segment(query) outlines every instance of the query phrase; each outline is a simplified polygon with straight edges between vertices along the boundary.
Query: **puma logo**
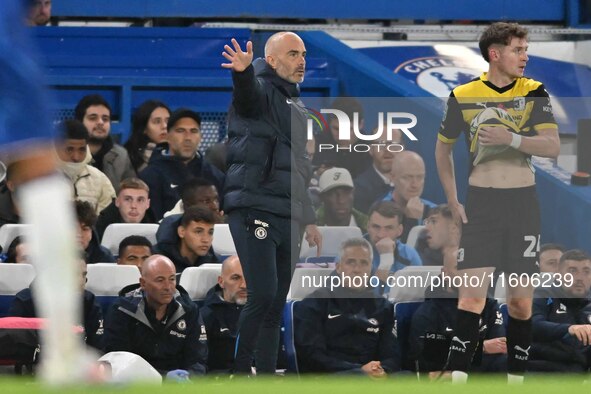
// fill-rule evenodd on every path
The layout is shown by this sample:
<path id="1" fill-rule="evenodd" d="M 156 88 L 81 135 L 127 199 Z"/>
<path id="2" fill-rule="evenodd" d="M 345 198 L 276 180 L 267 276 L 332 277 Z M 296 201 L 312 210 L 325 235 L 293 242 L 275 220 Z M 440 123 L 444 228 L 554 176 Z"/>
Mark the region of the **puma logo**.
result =
<path id="1" fill-rule="evenodd" d="M 462 341 L 456 336 L 455 335 L 452 339 L 450 349 L 451 350 L 463 353 L 466 353 L 467 349 L 467 345 L 471 342 L 469 341 Z M 456 343 L 460 345 L 456 345 L 456 344 Z"/>
<path id="2" fill-rule="evenodd" d="M 515 345 L 514 348 L 516 350 L 526 355 L 524 356 L 515 355 L 515 358 L 522 360 L 527 360 L 529 356 L 529 351 L 531 347 L 530 345 L 527 349 L 524 349 L 518 345 Z"/>

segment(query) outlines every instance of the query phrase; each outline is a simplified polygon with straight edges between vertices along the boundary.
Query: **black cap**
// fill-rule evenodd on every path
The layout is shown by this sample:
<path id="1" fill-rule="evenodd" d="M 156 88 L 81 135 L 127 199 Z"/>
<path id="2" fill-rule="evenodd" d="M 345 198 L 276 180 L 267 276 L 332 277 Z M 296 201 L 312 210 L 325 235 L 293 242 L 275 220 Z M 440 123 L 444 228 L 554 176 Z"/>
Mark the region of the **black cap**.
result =
<path id="1" fill-rule="evenodd" d="M 196 123 L 201 127 L 201 118 L 198 113 L 187 108 L 180 108 L 173 112 L 170 117 L 167 124 L 167 131 L 170 131 L 173 126 L 182 118 L 190 118 L 196 121 Z"/>

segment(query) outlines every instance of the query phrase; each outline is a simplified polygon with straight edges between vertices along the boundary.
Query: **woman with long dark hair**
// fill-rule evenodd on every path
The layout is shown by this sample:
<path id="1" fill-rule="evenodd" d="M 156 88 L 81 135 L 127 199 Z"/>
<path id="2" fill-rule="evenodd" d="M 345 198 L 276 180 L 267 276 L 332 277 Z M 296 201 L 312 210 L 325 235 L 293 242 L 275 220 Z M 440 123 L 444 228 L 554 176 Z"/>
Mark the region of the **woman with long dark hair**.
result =
<path id="1" fill-rule="evenodd" d="M 134 169 L 138 173 L 146 167 L 155 146 L 160 143 L 166 142 L 167 136 L 167 124 L 171 112 L 168 106 L 163 102 L 156 100 L 148 100 L 141 104 L 133 115 L 131 136 L 124 146 L 127 150 Z"/>

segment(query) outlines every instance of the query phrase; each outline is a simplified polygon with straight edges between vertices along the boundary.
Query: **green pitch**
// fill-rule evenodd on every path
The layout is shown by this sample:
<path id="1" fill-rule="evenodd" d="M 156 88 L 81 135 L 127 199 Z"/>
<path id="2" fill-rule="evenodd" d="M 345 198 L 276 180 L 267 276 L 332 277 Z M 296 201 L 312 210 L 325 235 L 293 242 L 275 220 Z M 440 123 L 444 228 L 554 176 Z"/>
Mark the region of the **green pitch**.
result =
<path id="1" fill-rule="evenodd" d="M 415 376 L 391 377 L 385 380 L 373 381 L 363 377 L 354 378 L 346 377 L 308 377 L 300 379 L 287 377 L 271 379 L 219 379 L 207 378 L 195 380 L 188 384 L 167 383 L 161 386 L 123 385 L 92 386 L 55 389 L 42 388 L 37 382 L 25 379 L 3 378 L 0 381 L 0 394 L 34 394 L 41 393 L 72 394 L 76 393 L 89 394 L 104 394 L 108 393 L 123 394 L 218 394 L 222 393 L 243 394 L 263 394 L 267 393 L 280 394 L 312 394 L 316 393 L 361 394 L 399 393 L 406 394 L 428 393 L 447 394 L 459 394 L 463 393 L 478 394 L 497 393 L 502 394 L 517 393 L 521 394 L 550 392 L 551 393 L 590 393 L 591 383 L 584 382 L 590 376 L 540 375 L 528 375 L 525 385 L 507 386 L 504 376 L 482 377 L 473 377 L 468 385 L 462 386 L 453 386 L 449 383 L 423 381 L 418 383 Z"/>

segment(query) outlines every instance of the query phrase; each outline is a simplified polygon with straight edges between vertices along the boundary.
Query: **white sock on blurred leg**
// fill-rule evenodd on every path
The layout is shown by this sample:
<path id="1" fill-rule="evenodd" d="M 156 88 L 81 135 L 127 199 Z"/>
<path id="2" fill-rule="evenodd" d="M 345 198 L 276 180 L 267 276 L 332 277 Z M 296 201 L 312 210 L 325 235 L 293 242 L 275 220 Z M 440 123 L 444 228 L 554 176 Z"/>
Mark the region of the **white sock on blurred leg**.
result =
<path id="1" fill-rule="evenodd" d="M 61 176 L 56 175 L 32 181 L 21 186 L 18 191 L 24 222 L 32 224 L 27 240 L 32 260 L 37 273 L 35 281 L 35 301 L 39 316 L 48 318 L 45 328 L 41 333 L 42 344 L 41 351 L 42 362 L 39 375 L 44 382 L 54 385 L 59 385 L 83 381 L 87 366 L 83 364 L 84 352 L 83 336 L 74 334 L 73 327 L 82 321 L 82 307 L 79 287 L 78 270 L 79 260 L 75 229 L 75 221 L 70 193 L 71 187 Z"/>

